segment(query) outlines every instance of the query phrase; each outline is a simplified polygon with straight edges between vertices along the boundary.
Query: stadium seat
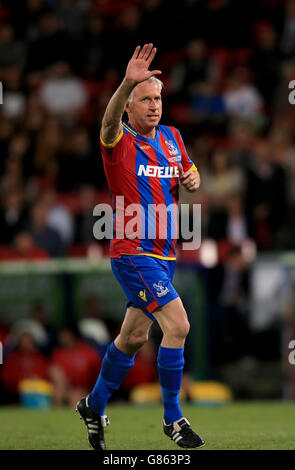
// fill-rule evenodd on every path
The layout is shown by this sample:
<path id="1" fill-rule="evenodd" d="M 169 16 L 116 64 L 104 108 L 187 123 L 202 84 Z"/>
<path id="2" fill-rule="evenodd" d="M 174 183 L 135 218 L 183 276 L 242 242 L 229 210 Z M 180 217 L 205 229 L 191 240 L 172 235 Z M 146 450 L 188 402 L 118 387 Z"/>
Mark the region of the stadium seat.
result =
<path id="1" fill-rule="evenodd" d="M 233 395 L 229 387 L 221 383 L 212 381 L 204 381 L 200 382 L 195 382 L 190 386 L 189 390 L 189 394 L 191 401 L 199 405 L 215 405 L 224 404 L 233 400 Z"/>
<path id="2" fill-rule="evenodd" d="M 199 382 L 193 382 L 189 388 L 189 396 L 191 401 L 198 405 L 217 405 L 229 402 L 233 399 L 233 395 L 229 387 L 221 383 L 212 381 L 201 381 Z M 133 388 L 130 395 L 130 399 L 132 403 L 140 405 L 159 404 L 162 400 L 161 386 L 157 383 L 153 383 L 151 384 L 141 384 Z M 185 396 L 182 391 L 180 394 L 180 400 L 184 400 Z"/>
<path id="3" fill-rule="evenodd" d="M 162 397 L 161 386 L 157 383 L 147 384 L 141 384 L 133 388 L 130 395 L 130 399 L 132 403 L 141 405 L 156 404 L 161 403 Z M 180 400 L 184 399 L 183 393 L 180 393 Z"/>

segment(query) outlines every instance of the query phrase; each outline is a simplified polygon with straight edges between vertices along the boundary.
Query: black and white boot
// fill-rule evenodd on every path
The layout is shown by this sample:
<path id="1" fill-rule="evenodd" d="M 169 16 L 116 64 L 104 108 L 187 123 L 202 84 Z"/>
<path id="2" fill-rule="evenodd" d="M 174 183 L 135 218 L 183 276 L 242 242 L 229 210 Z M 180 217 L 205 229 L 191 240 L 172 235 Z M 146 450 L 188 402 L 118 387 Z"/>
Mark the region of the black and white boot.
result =
<path id="1" fill-rule="evenodd" d="M 183 417 L 178 420 L 168 425 L 164 422 L 163 426 L 164 432 L 169 437 L 179 446 L 183 448 L 189 449 L 198 448 L 204 446 L 205 444 L 204 440 L 192 429 L 190 424 L 188 420 L 184 417 Z"/>
<path id="2" fill-rule="evenodd" d="M 88 431 L 88 441 L 91 447 L 95 450 L 106 450 L 106 446 L 104 438 L 104 428 L 110 424 L 107 415 L 101 416 L 97 414 L 92 411 L 88 404 L 88 396 L 79 401 L 76 406 L 76 410 L 80 415 L 80 419 L 83 419 Z"/>

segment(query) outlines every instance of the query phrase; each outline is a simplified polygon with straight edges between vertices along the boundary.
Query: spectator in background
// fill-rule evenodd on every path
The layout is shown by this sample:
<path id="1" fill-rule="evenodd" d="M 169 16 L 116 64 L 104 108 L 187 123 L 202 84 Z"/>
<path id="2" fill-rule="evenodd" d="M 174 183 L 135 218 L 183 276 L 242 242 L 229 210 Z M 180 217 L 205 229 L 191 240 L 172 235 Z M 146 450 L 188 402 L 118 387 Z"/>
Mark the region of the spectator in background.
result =
<path id="1" fill-rule="evenodd" d="M 48 314 L 43 305 L 39 302 L 32 304 L 28 317 L 15 321 L 11 327 L 9 333 L 7 340 L 7 349 L 11 351 L 15 349 L 19 340 L 19 338 L 23 333 L 27 333 L 31 335 L 34 341 L 35 348 L 40 352 L 46 356 L 49 356 L 52 352 L 53 348 L 57 346 L 57 333 L 55 328 L 48 320 Z"/>
<path id="2" fill-rule="evenodd" d="M 229 157 L 226 150 L 216 149 L 212 154 L 209 171 L 204 171 L 202 180 L 203 190 L 207 193 L 211 207 L 218 208 L 224 208 L 230 195 L 234 193 L 242 193 L 244 187 L 243 174 L 239 168 L 230 168 L 229 163 Z"/>
<path id="3" fill-rule="evenodd" d="M 244 240 L 248 239 L 248 232 L 247 221 L 244 213 L 244 209 L 242 199 L 240 195 L 230 194 L 227 199 L 224 207 L 214 208 L 210 209 L 207 231 L 207 236 L 216 240 L 228 240 L 228 242 L 234 245 L 240 246 Z"/>
<path id="4" fill-rule="evenodd" d="M 62 257 L 65 253 L 65 247 L 61 238 L 57 231 L 54 229 L 49 227 L 47 220 L 48 214 L 48 209 L 46 205 L 42 202 L 36 202 L 31 211 L 30 217 L 29 230 L 34 240 L 36 245 L 44 250 L 48 253 L 50 257 Z"/>
<path id="5" fill-rule="evenodd" d="M 26 224 L 28 216 L 28 210 L 25 203 L 23 191 L 17 188 L 4 193 L 2 200 L 2 204 L 0 210 L 0 243 L 5 244 L 11 243 L 14 238 L 18 233 L 19 231 L 23 230 Z"/>
<path id="6" fill-rule="evenodd" d="M 49 314 L 47 310 L 44 305 L 40 302 L 35 302 L 31 308 L 30 317 L 34 322 L 42 327 L 46 335 L 44 341 L 38 345 L 40 351 L 46 355 L 46 356 L 50 356 L 57 345 L 57 330 L 55 326 L 51 322 L 49 318 Z"/>
<path id="7" fill-rule="evenodd" d="M 44 179 L 46 184 L 54 184 L 56 181 L 56 177 L 58 169 L 58 157 L 62 147 L 66 145 L 63 139 L 64 137 L 62 130 L 60 121 L 55 117 L 51 117 L 46 119 L 43 126 L 37 136 L 35 152 L 33 159 L 33 163 L 35 171 L 39 177 L 41 186 Z"/>
<path id="8" fill-rule="evenodd" d="M 82 33 L 83 28 L 85 21 L 85 8 L 82 3 L 75 0 L 60 0 L 57 4 L 56 13 L 57 17 L 64 29 L 72 38 L 79 39 Z"/>
<path id="9" fill-rule="evenodd" d="M 4 68 L 2 75 L 2 80 L 4 89 L 3 96 L 3 114 L 10 119 L 14 119 L 16 120 L 21 118 L 25 109 L 26 97 L 25 89 L 23 85 L 22 78 L 22 71 L 20 67 L 16 65 L 12 65 Z"/>
<path id="10" fill-rule="evenodd" d="M 57 186 L 60 192 L 69 192 L 79 190 L 82 185 L 90 184 L 99 187 L 103 185 L 105 181 L 103 167 L 101 161 L 93 149 L 89 132 L 85 127 L 79 127 L 69 130 L 68 145 L 66 149 L 59 155 L 58 162 Z"/>
<path id="11" fill-rule="evenodd" d="M 20 188 L 23 188 L 24 184 L 24 172 L 23 163 L 21 159 L 17 156 L 9 155 L 5 162 L 4 172 L 0 180 L 0 191 L 2 194 L 6 192 L 10 192 Z"/>
<path id="12" fill-rule="evenodd" d="M 235 168 L 238 167 L 244 173 L 245 169 L 250 165 L 253 159 L 253 149 L 255 137 L 255 133 L 253 124 L 247 120 L 242 120 L 236 119 L 231 121 L 229 128 L 229 137 L 231 145 L 229 151 L 229 162 L 230 166 Z"/>
<path id="13" fill-rule="evenodd" d="M 43 354 L 40 353 L 36 348 L 33 337 L 29 332 L 23 331 L 19 336 L 15 349 L 11 353 L 6 356 L 4 363 L 1 367 L 2 377 L 2 383 L 7 392 L 11 394 L 12 401 L 18 401 L 19 383 L 24 379 L 32 379 L 37 378 L 46 380 L 48 377 L 48 364 Z"/>
<path id="14" fill-rule="evenodd" d="M 250 65 L 253 75 L 254 82 L 258 89 L 260 94 L 263 98 L 265 104 L 270 112 L 272 108 L 273 97 L 279 80 L 280 51 L 279 51 L 277 33 L 271 24 L 267 23 L 261 25 L 258 29 L 255 47 L 250 61 Z"/>
<path id="15" fill-rule="evenodd" d="M 243 242 L 248 238 L 248 229 L 247 222 L 246 218 L 244 214 L 244 207 L 242 199 L 240 195 L 232 195 L 229 199 L 227 203 L 227 216 L 226 233 L 226 237 L 230 243 L 234 245 L 241 246 Z"/>
<path id="16" fill-rule="evenodd" d="M 69 246 L 73 239 L 74 234 L 73 217 L 71 213 L 65 205 L 61 204 L 58 200 L 58 194 L 55 188 L 51 186 L 47 188 L 41 193 L 40 198 L 41 202 L 46 206 L 47 210 L 47 219 L 46 219 L 48 227 L 55 230 L 59 235 L 63 243 L 66 248 Z"/>
<path id="17" fill-rule="evenodd" d="M 20 5 L 18 5 L 16 16 L 15 20 L 17 21 L 17 31 L 19 31 L 20 35 L 25 36 L 29 43 L 36 39 L 39 34 L 39 21 L 41 16 L 48 11 L 48 7 L 46 4 L 47 2 L 43 0 L 26 0 L 25 5 L 23 5 L 23 12 L 19 12 Z"/>
<path id="18" fill-rule="evenodd" d="M 45 260 L 49 258 L 48 254 L 45 250 L 41 248 L 36 245 L 32 236 L 28 231 L 22 230 L 16 234 L 10 246 L 6 247 L 5 246 L 0 249 L 0 259 L 5 260 Z"/>
<path id="19" fill-rule="evenodd" d="M 282 234 L 286 221 L 286 176 L 283 168 L 273 162 L 273 157 L 269 142 L 266 140 L 260 140 L 255 147 L 254 161 L 248 169 L 246 173 L 245 198 L 245 206 L 249 229 L 250 236 L 257 242 L 258 249 L 263 250 L 270 249 L 278 243 Z"/>
<path id="20" fill-rule="evenodd" d="M 43 107 L 40 101 L 39 93 L 35 92 L 36 91 L 32 91 L 27 95 L 26 107 L 24 111 L 23 120 L 23 125 L 25 130 L 31 134 L 35 144 L 35 141 L 39 131 L 41 130 L 44 125 L 45 117 L 45 112 Z M 31 169 L 34 170 L 34 168 Z"/>
<path id="21" fill-rule="evenodd" d="M 264 103 L 262 98 L 256 87 L 249 81 L 248 73 L 246 68 L 238 68 L 227 78 L 227 85 L 223 95 L 227 112 L 230 117 L 237 117 L 245 119 L 253 119 L 262 116 Z"/>
<path id="22" fill-rule="evenodd" d="M 91 185 L 85 185 L 80 188 L 79 195 L 80 208 L 75 217 L 75 237 L 74 242 L 78 244 L 87 244 L 92 243 L 96 241 L 93 234 L 94 218 L 93 214 L 93 210 L 97 202 L 97 196 L 95 188 Z"/>
<path id="23" fill-rule="evenodd" d="M 191 120 L 196 124 L 205 124 L 218 133 L 218 128 L 225 123 L 225 104 L 222 95 L 217 90 L 216 86 L 213 81 L 208 80 L 192 86 L 191 106 L 192 114 Z"/>
<path id="24" fill-rule="evenodd" d="M 23 70 L 26 60 L 26 50 L 24 42 L 15 39 L 15 36 L 13 28 L 10 24 L 0 24 L 0 64 L 3 66 L 10 66 L 14 65 Z"/>
<path id="25" fill-rule="evenodd" d="M 22 2 L 15 0 L 4 0 L 9 7 L 9 19 L 14 28 L 15 34 L 19 37 L 23 38 L 27 41 L 30 42 L 38 37 L 39 33 L 39 25 L 40 17 L 45 13 L 49 11 L 48 4 L 47 0 L 26 0 Z"/>
<path id="26" fill-rule="evenodd" d="M 82 54 L 81 60 L 83 68 L 82 69 L 82 73 L 84 78 L 101 80 L 107 71 L 107 65 L 108 57 L 107 50 L 109 39 L 105 31 L 104 23 L 101 17 L 97 15 L 89 15 L 87 19 L 86 28 L 81 40 L 81 46 Z"/>
<path id="27" fill-rule="evenodd" d="M 101 317 L 101 309 L 100 304 L 96 296 L 91 295 L 86 298 L 84 307 L 83 316 L 78 323 L 78 327 L 81 334 L 84 339 L 93 347 L 98 351 L 102 357 L 105 353 L 107 347 L 111 341 L 111 337 L 107 326 Z"/>
<path id="28" fill-rule="evenodd" d="M 55 405 L 69 405 L 74 406 L 82 395 L 89 393 L 96 379 L 96 377 L 101 365 L 101 359 L 94 349 L 81 340 L 80 336 L 75 328 L 69 328 L 65 327 L 60 331 L 58 336 L 59 340 L 59 345 L 53 352 L 50 363 L 49 374 L 54 387 L 53 397 Z"/>
<path id="29" fill-rule="evenodd" d="M 208 55 L 206 43 L 202 39 L 196 38 L 188 42 L 185 49 L 185 57 L 177 63 L 176 63 L 172 69 L 170 79 L 170 92 L 180 100 L 186 99 L 188 93 L 192 92 L 194 87 L 200 83 L 202 83 L 215 80 L 217 70 L 215 65 Z"/>
<path id="30" fill-rule="evenodd" d="M 29 179 L 31 168 L 31 143 L 29 135 L 26 131 L 20 131 L 16 132 L 10 142 L 8 149 L 8 157 L 13 158 L 19 159 L 21 163 L 22 169 L 22 173 L 24 180 L 24 185 L 28 177 Z"/>
<path id="31" fill-rule="evenodd" d="M 40 90 L 40 99 L 45 108 L 49 113 L 68 116 L 77 116 L 79 112 L 87 103 L 87 94 L 86 89 L 83 83 L 79 78 L 72 75 L 70 64 L 65 61 L 60 61 L 52 64 L 48 72 L 48 77 L 42 84 Z"/>
<path id="32" fill-rule="evenodd" d="M 222 344 L 217 350 L 222 352 L 227 360 L 234 360 L 238 357 L 242 357 L 250 353 L 249 336 L 249 264 L 244 258 L 239 248 L 234 248 L 224 266 L 224 271 L 223 280 L 220 293 L 220 302 L 222 313 L 223 331 L 221 332 Z"/>
<path id="33" fill-rule="evenodd" d="M 43 325 L 31 317 L 27 317 L 15 321 L 12 325 L 9 333 L 8 342 L 9 347 L 11 351 L 15 349 L 19 340 L 20 336 L 24 333 L 30 334 L 34 342 L 34 346 L 38 351 L 43 353 L 43 348 L 47 343 L 47 334 L 45 329 Z"/>

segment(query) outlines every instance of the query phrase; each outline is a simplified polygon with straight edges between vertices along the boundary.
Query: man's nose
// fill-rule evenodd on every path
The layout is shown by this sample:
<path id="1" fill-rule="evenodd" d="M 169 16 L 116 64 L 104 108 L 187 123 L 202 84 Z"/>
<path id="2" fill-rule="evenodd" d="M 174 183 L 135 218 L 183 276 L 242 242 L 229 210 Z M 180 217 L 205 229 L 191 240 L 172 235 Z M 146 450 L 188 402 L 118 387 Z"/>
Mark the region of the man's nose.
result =
<path id="1" fill-rule="evenodd" d="M 159 105 L 158 101 L 154 100 L 153 99 L 150 103 L 150 108 L 153 109 L 157 109 Z"/>

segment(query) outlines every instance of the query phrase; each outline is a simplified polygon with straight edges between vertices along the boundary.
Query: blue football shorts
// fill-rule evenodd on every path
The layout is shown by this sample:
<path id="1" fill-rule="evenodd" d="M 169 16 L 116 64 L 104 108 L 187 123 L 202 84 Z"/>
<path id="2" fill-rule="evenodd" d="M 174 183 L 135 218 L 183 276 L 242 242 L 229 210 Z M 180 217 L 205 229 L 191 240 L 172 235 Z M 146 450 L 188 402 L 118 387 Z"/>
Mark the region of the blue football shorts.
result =
<path id="1" fill-rule="evenodd" d="M 153 311 L 180 296 L 172 285 L 172 283 L 175 267 L 175 260 L 163 260 L 158 258 L 142 255 L 122 255 L 121 258 L 111 258 L 111 264 L 114 275 L 122 287 L 128 299 L 126 307 L 133 307 L 140 308 L 150 319 L 155 320 L 155 318 L 152 314 Z"/>

